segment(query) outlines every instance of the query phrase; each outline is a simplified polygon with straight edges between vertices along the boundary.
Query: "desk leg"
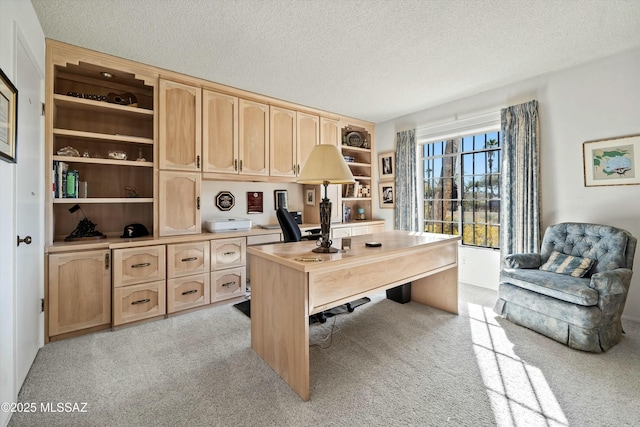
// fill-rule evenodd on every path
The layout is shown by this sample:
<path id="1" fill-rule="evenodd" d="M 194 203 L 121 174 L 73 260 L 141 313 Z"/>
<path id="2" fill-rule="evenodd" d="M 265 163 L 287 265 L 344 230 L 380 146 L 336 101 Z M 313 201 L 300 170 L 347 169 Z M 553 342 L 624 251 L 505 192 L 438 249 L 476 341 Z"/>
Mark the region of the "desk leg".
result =
<path id="1" fill-rule="evenodd" d="M 458 314 L 458 271 L 457 266 L 420 279 L 412 281 L 411 294 L 411 300 L 419 303 L 437 308 L 451 313 Z"/>
<path id="2" fill-rule="evenodd" d="M 308 277 L 302 272 L 253 256 L 250 259 L 251 285 L 252 290 L 251 301 L 251 338 L 253 350 L 263 358 L 290 386 L 305 401 L 309 400 L 309 337 L 308 314 Z"/>

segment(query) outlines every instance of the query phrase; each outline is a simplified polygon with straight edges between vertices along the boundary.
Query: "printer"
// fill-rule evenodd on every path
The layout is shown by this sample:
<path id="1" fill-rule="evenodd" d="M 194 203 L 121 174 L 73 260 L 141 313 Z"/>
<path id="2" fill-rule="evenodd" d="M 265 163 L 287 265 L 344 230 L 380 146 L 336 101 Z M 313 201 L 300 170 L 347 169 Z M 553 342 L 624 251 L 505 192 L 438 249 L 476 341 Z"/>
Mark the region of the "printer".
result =
<path id="1" fill-rule="evenodd" d="M 246 218 L 231 218 L 213 217 L 207 219 L 204 221 L 205 229 L 209 232 L 220 232 L 241 231 L 250 230 L 252 225 L 251 220 Z"/>

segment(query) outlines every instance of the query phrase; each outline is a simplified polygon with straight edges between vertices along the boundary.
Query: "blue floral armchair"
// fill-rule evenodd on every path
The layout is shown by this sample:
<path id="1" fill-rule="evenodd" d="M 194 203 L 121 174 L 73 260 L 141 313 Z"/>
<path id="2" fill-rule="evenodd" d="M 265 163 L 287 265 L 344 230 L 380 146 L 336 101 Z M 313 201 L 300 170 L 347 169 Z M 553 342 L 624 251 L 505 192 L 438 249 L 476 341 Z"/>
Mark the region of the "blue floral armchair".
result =
<path id="1" fill-rule="evenodd" d="M 500 275 L 499 298 L 493 310 L 506 319 L 540 333 L 576 349 L 593 352 L 605 351 L 620 342 L 622 331 L 621 318 L 632 276 L 632 268 L 637 239 L 628 232 L 611 226 L 581 223 L 561 223 L 547 228 L 544 236 L 540 254 L 513 254 L 505 257 Z"/>

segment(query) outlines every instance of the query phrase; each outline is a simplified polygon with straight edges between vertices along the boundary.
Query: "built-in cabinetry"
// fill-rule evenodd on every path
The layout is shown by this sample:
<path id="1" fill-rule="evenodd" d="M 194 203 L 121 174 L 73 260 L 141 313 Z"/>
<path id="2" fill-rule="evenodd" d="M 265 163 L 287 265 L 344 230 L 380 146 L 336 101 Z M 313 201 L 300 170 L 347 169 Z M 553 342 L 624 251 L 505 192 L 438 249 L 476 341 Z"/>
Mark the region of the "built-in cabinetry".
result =
<path id="1" fill-rule="evenodd" d="M 167 313 L 170 314 L 179 311 L 205 305 L 210 302 L 210 276 L 209 272 L 210 258 L 210 243 L 206 241 L 198 242 L 167 245 Z"/>
<path id="2" fill-rule="evenodd" d="M 246 238 L 242 238 L 211 240 L 211 303 L 233 298 L 243 296 L 246 288 Z"/>
<path id="3" fill-rule="evenodd" d="M 374 188 L 372 165 L 373 159 L 373 133 L 367 124 L 347 121 L 342 123 L 341 134 L 341 151 L 356 181 L 355 185 L 343 185 L 341 197 L 343 221 L 352 222 L 362 219 L 358 213 L 358 209 L 364 209 L 364 219 L 371 219 L 373 211 Z M 344 217 L 347 210 L 348 218 Z"/>
<path id="4" fill-rule="evenodd" d="M 64 240 L 76 227 L 84 214 L 97 225 L 96 229 L 106 235 L 119 235 L 128 223 L 141 223 L 153 231 L 156 224 L 154 207 L 155 105 L 155 93 L 157 81 L 153 73 L 122 61 L 94 58 L 81 49 L 70 47 L 58 47 L 48 43 L 47 48 L 46 115 L 47 191 L 46 233 L 49 244 Z M 83 211 L 71 214 L 68 209 L 79 203 Z"/>
<path id="5" fill-rule="evenodd" d="M 371 180 L 371 145 L 365 147 L 344 146 L 345 130 L 361 131 L 372 143 L 372 125 L 328 113 L 47 39 L 45 123 L 47 287 L 46 291 L 47 339 L 58 339 L 89 331 L 128 324 L 243 296 L 247 279 L 244 236 L 230 239 L 201 234 L 201 179 L 272 182 L 295 182 L 315 144 L 333 144 L 342 148 L 343 154 L 356 153 L 358 159 L 350 168 L 361 181 Z M 333 221 L 340 221 L 342 204 L 354 206 L 367 202 L 366 217 L 371 218 L 371 198 L 352 199 L 343 195 L 341 186 L 330 186 L 330 197 L 334 206 Z M 66 240 L 86 216 L 103 235 Z M 129 224 L 142 224 L 151 234 L 140 239 L 124 239 L 123 229 Z M 304 206 L 305 223 L 319 223 L 317 202 L 323 197 L 317 186 L 314 206 Z M 247 233 L 254 244 L 279 240 L 279 233 L 252 232 Z M 344 225 L 355 234 L 356 223 Z"/>
<path id="6" fill-rule="evenodd" d="M 166 311 L 166 250 L 164 244 L 139 248 L 119 249 L 113 250 L 113 325 L 116 326 L 132 322 L 164 315 Z"/>
<path id="7" fill-rule="evenodd" d="M 48 335 L 52 340 L 61 335 L 78 331 L 111 326 L 111 283 L 110 250 L 91 250 L 86 251 L 50 254 L 48 258 Z"/>

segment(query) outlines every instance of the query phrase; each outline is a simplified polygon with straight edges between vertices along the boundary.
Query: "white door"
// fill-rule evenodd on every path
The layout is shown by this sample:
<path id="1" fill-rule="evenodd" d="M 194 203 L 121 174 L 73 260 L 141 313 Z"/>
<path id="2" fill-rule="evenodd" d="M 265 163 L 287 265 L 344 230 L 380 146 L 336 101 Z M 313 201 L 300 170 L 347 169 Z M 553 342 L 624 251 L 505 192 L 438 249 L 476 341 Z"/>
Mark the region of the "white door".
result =
<path id="1" fill-rule="evenodd" d="M 38 351 L 44 342 L 44 315 L 41 311 L 41 299 L 44 295 L 44 232 L 44 166 L 43 162 L 44 146 L 42 135 L 43 118 L 41 114 L 42 86 L 43 76 L 22 40 L 18 36 L 17 51 L 17 69 L 15 85 L 18 89 L 17 162 L 16 171 L 16 227 L 18 238 L 31 240 L 29 244 L 22 242 L 17 246 L 16 265 L 15 313 L 16 319 L 16 393 L 19 391 Z"/>

